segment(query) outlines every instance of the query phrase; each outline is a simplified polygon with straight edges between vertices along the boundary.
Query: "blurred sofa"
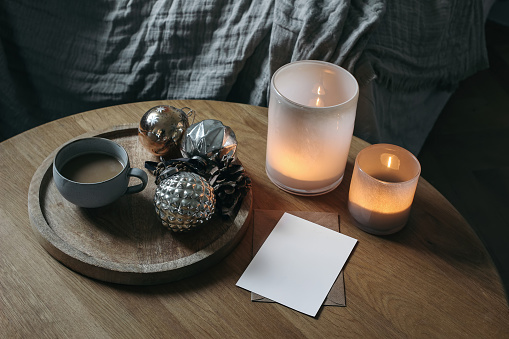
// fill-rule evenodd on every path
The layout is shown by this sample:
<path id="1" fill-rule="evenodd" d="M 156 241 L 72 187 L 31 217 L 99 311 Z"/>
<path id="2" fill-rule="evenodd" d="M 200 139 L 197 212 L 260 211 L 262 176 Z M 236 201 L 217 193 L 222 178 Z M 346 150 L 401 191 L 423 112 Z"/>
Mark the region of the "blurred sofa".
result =
<path id="1" fill-rule="evenodd" d="M 76 1 L 66 2 L 51 0 L 40 2 L 25 0 L 4 0 L 0 5 L 0 136 L 2 140 L 49 121 L 91 109 L 130 102 L 165 99 L 205 99 L 231 101 L 266 106 L 270 79 L 275 70 L 291 61 L 307 59 L 325 60 L 340 65 L 354 74 L 361 87 L 354 135 L 373 143 L 384 142 L 399 144 L 417 154 L 441 111 L 459 81 L 488 66 L 484 37 L 484 23 L 486 15 L 494 0 L 371 0 L 289 1 L 275 0 L 256 2 L 244 0 L 218 1 L 120 0 Z"/>

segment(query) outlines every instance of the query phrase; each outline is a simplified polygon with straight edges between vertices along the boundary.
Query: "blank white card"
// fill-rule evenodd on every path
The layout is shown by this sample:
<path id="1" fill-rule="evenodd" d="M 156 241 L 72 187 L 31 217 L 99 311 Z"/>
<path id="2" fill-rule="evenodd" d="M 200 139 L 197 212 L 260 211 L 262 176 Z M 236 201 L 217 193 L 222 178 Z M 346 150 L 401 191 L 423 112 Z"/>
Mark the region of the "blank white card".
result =
<path id="1" fill-rule="evenodd" d="M 318 311 L 356 244 L 357 240 L 348 236 L 290 214 L 285 213 L 274 228 L 238 281 L 236 285 L 303 313 L 315 317 Z"/>

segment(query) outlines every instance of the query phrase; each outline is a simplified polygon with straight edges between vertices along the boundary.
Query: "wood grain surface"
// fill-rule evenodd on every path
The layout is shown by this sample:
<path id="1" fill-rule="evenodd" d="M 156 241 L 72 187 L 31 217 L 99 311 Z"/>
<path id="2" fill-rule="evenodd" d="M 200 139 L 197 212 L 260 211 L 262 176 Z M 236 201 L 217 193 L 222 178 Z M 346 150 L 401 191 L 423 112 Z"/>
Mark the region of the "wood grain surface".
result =
<path id="1" fill-rule="evenodd" d="M 368 144 L 354 137 L 344 180 L 336 190 L 319 197 L 303 197 L 291 195 L 278 189 L 267 178 L 264 170 L 267 123 L 267 108 L 220 102 L 183 100 L 179 101 L 157 101 L 116 106 L 78 114 L 40 126 L 3 142 L 0 146 L 2 187 L 0 217 L 0 337 L 75 338 L 185 337 L 284 338 L 365 337 L 506 338 L 509 331 L 509 311 L 499 277 L 487 252 L 462 216 L 434 188 L 421 177 L 407 227 L 396 234 L 382 237 L 367 234 L 357 228 L 347 209 L 348 192 L 355 155 Z M 239 156 L 253 180 L 253 209 L 330 212 L 340 214 L 341 232 L 360 240 L 345 268 L 346 307 L 324 307 L 315 319 L 274 303 L 256 303 L 250 301 L 250 293 L 234 285 L 251 260 L 252 242 L 251 232 L 247 232 L 236 248 L 216 265 L 191 277 L 170 283 L 153 286 L 131 286 L 100 282 L 76 273 L 54 259 L 40 244 L 30 226 L 27 204 L 30 181 L 36 170 L 52 151 L 67 141 L 85 133 L 127 123 L 137 123 L 148 108 L 164 103 L 179 107 L 190 107 L 197 111 L 197 121 L 213 117 L 232 127 L 237 135 Z"/>
<path id="2" fill-rule="evenodd" d="M 247 229 L 252 208 L 252 194 L 250 190 L 239 208 L 234 218 L 224 218 L 216 214 L 211 220 L 192 232 L 177 234 L 163 227 L 154 210 L 153 198 L 156 190 L 155 177 L 149 173 L 149 181 L 146 188 L 140 193 L 124 196 L 108 206 L 90 209 L 77 207 L 63 198 L 58 191 L 52 176 L 52 163 L 58 148 L 45 159 L 34 175 L 29 188 L 28 207 L 31 224 L 42 246 L 54 257 L 68 267 L 87 276 L 109 282 L 137 285 L 145 285 L 171 282 L 197 273 L 209 267 L 223 258 L 237 245 Z M 123 147 L 129 155 L 131 167 L 144 169 L 145 161 L 158 161 L 158 158 L 147 152 L 139 142 L 137 124 L 113 126 L 102 132 L 93 132 L 82 135 L 76 138 L 93 137 L 101 137 L 115 141 Z M 131 185 L 135 185 L 138 179 L 133 179 Z"/>

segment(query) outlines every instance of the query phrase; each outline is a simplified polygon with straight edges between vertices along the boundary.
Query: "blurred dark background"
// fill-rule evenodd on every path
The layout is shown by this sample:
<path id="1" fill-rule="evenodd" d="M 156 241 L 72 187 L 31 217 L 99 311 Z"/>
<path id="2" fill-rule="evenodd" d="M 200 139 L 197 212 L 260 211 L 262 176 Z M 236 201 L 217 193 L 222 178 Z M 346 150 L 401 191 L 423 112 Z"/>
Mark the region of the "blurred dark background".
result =
<path id="1" fill-rule="evenodd" d="M 463 81 L 449 101 L 438 119 L 419 156 L 422 167 L 422 176 L 444 195 L 468 221 L 483 242 L 498 269 L 505 287 L 507 298 L 509 289 L 509 27 L 488 20 L 486 27 L 486 35 L 490 65 L 489 69 L 482 71 Z"/>

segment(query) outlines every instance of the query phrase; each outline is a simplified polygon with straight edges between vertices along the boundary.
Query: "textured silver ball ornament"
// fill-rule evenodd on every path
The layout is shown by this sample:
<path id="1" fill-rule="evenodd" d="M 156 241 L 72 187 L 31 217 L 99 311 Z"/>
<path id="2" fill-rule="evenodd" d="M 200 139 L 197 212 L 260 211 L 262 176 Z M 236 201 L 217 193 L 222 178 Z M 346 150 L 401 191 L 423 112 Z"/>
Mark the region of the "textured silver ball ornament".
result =
<path id="1" fill-rule="evenodd" d="M 213 188 L 205 179 L 196 173 L 188 172 L 179 172 L 161 181 L 157 187 L 154 197 L 154 203 L 156 212 L 162 223 L 166 227 L 175 232 L 183 232 L 191 230 L 208 220 L 214 215 L 216 200 Z"/>

